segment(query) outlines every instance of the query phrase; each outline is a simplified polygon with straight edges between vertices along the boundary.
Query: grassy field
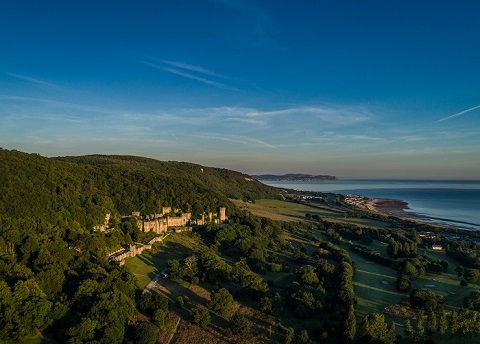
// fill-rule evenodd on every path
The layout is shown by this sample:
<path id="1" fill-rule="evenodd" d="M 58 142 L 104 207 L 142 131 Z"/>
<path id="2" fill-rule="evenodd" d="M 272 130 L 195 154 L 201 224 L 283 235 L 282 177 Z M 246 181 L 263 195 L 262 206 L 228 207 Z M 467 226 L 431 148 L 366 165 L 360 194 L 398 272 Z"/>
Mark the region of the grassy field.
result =
<path id="1" fill-rule="evenodd" d="M 367 260 L 361 256 L 353 252 L 349 251 L 349 255 L 357 263 L 357 269 L 354 275 L 354 284 L 355 292 L 358 302 L 356 309 L 359 315 L 363 316 L 369 313 L 378 312 L 383 312 L 385 308 L 397 303 L 403 298 L 408 297 L 408 293 L 401 293 L 396 291 L 395 284 L 397 276 L 396 272 L 390 268 L 383 266 Z"/>
<path id="2" fill-rule="evenodd" d="M 318 215 L 323 219 L 332 222 L 351 224 L 368 227 L 380 228 L 384 228 L 388 226 L 388 224 L 384 222 L 369 219 L 351 218 L 346 218 L 343 211 L 316 204 L 302 204 L 294 202 L 277 200 L 264 199 L 258 200 L 254 203 L 244 202 L 240 200 L 230 199 L 237 207 L 251 211 L 255 215 L 270 218 L 274 220 L 286 221 L 290 222 L 293 221 L 306 220 L 305 214 Z"/>
<path id="3" fill-rule="evenodd" d="M 167 261 L 173 259 L 181 259 L 186 254 L 190 253 L 195 246 L 197 242 L 192 236 L 192 233 L 185 232 L 183 233 L 177 233 L 167 236 L 164 241 L 156 243 L 153 248 L 135 257 L 129 258 L 125 261 L 125 267 L 137 277 L 139 287 L 143 288 L 163 269 L 167 266 Z"/>
<path id="4" fill-rule="evenodd" d="M 230 199 L 238 207 L 242 209 L 246 209 L 258 216 L 270 218 L 274 220 L 287 221 L 294 221 L 305 220 L 305 214 L 309 213 L 313 215 L 318 215 L 322 217 L 339 215 L 336 212 L 323 209 L 317 208 L 303 204 L 278 200 L 274 200 L 266 199 L 258 200 L 254 203 L 246 202 L 239 200 Z"/>

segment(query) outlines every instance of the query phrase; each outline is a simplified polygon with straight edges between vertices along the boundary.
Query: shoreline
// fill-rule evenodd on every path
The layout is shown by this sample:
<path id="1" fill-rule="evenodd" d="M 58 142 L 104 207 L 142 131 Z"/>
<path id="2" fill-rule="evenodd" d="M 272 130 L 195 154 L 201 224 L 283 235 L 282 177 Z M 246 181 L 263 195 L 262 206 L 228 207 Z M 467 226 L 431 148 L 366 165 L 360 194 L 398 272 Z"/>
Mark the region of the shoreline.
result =
<path id="1" fill-rule="evenodd" d="M 398 199 L 378 198 L 368 198 L 364 205 L 367 209 L 371 211 L 388 215 L 392 215 L 402 217 L 416 217 L 414 213 L 410 213 L 404 210 L 410 209 L 407 202 Z"/>
<path id="2" fill-rule="evenodd" d="M 410 208 L 407 202 L 399 199 L 377 198 L 368 198 L 364 205 L 368 210 L 376 213 L 393 216 L 414 221 L 438 226 L 455 228 L 462 230 L 479 230 L 480 225 L 477 224 L 430 216 L 413 212 L 414 211 L 408 211 Z"/>

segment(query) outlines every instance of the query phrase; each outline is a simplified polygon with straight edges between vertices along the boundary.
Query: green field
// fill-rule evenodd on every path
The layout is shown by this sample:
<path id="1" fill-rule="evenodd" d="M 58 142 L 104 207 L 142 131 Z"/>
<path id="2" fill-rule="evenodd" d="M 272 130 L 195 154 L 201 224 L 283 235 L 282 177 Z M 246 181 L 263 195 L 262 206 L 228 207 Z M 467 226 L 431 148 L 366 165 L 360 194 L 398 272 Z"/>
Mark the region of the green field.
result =
<path id="1" fill-rule="evenodd" d="M 306 204 L 280 200 L 262 199 L 258 200 L 254 203 L 244 202 L 240 200 L 230 199 L 237 207 L 251 211 L 255 215 L 270 218 L 274 220 L 287 221 L 293 221 L 306 220 L 305 214 L 317 215 L 326 221 L 350 224 L 354 224 L 360 226 L 380 228 L 384 228 L 388 226 L 388 224 L 384 222 L 369 219 L 351 218 L 346 218 L 343 211 L 331 208 L 325 205 L 320 205 L 316 203 L 306 203 Z"/>
<path id="2" fill-rule="evenodd" d="M 245 202 L 238 200 L 231 199 L 232 202 L 238 207 L 242 209 L 246 209 L 258 216 L 270 218 L 274 220 L 287 221 L 294 221 L 305 220 L 305 214 L 308 213 L 322 217 L 328 217 L 343 216 L 343 213 L 338 213 L 338 212 L 322 208 L 318 208 L 303 204 L 278 200 L 266 199 L 256 200 L 256 203 Z"/>
<path id="3" fill-rule="evenodd" d="M 353 252 L 349 251 L 349 255 L 357 263 L 357 268 L 354 274 L 354 284 L 355 292 L 358 302 L 356 310 L 361 316 L 375 312 L 383 312 L 384 308 L 397 303 L 403 298 L 408 297 L 408 293 L 401 293 L 396 290 L 395 284 L 397 276 L 396 272 L 390 268 L 383 266 L 367 260 L 361 256 Z"/>
<path id="4" fill-rule="evenodd" d="M 167 236 L 164 241 L 156 243 L 151 250 L 146 251 L 136 257 L 128 258 L 125 262 L 125 267 L 137 277 L 139 287 L 143 288 L 163 269 L 167 266 L 167 261 L 173 259 L 181 259 L 186 254 L 190 253 L 197 243 L 196 239 L 192 238 L 192 233 L 185 232 L 183 233 L 177 233 Z"/>

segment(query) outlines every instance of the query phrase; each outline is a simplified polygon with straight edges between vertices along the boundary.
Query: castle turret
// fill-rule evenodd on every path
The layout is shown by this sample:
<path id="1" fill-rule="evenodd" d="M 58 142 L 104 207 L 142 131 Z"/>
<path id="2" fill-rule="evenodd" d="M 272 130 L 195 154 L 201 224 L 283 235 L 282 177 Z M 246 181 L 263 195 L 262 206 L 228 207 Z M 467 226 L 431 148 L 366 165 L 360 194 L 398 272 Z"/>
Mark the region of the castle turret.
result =
<path id="1" fill-rule="evenodd" d="M 220 207 L 219 210 L 219 218 L 220 222 L 222 222 L 226 221 L 226 208 L 224 207 Z"/>

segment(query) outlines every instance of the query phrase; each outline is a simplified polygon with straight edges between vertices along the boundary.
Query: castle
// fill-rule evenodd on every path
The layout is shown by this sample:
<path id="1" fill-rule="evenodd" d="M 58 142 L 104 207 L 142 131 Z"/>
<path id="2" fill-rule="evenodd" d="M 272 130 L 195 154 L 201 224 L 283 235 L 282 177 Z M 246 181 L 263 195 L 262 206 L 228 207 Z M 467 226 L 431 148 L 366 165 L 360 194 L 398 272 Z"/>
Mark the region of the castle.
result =
<path id="1" fill-rule="evenodd" d="M 210 223 L 220 224 L 225 222 L 227 219 L 225 207 L 219 207 L 218 213 L 209 212 L 202 214 L 200 219 L 192 219 L 191 213 L 182 213 L 180 209 L 174 209 L 172 213 L 172 207 L 162 207 L 162 212 L 155 214 L 146 214 L 142 215 L 138 210 L 127 216 L 122 217 L 127 218 L 132 216 L 137 219 L 137 227 L 144 232 L 154 232 L 157 234 L 161 234 L 166 232 L 168 228 L 174 229 L 176 231 L 183 227 L 194 226 L 201 226 Z M 94 229 L 104 232 L 105 230 L 109 229 L 110 218 L 111 218 L 110 214 L 106 214 L 104 223 L 95 226 Z M 179 216 L 172 216 L 172 214 L 182 214 Z"/>
<path id="2" fill-rule="evenodd" d="M 217 214 L 213 214 L 213 212 L 209 212 L 206 217 L 203 213 L 201 218 L 195 220 L 191 218 L 191 213 L 183 213 L 179 216 L 169 216 L 172 212 L 171 207 L 163 207 L 161 213 L 157 214 L 149 214 L 141 216 L 140 212 L 134 212 L 131 214 L 137 218 L 137 225 L 139 229 L 145 232 L 149 232 L 154 231 L 157 235 L 166 232 L 168 228 L 195 226 L 200 226 L 209 223 L 214 223 L 218 224 L 223 223 L 227 220 L 226 213 L 226 208 L 220 207 Z M 175 209 L 173 213 L 180 213 L 179 209 Z"/>
<path id="3" fill-rule="evenodd" d="M 164 234 L 164 236 L 157 236 L 149 241 L 146 245 L 130 245 L 126 248 L 122 248 L 108 255 L 109 260 L 118 262 L 121 266 L 125 263 L 125 259 L 129 257 L 134 257 L 145 250 L 149 250 L 155 242 L 162 241 L 167 235 L 167 229 L 171 229 L 176 232 L 187 230 L 191 230 L 193 225 L 199 226 L 209 223 L 214 223 L 219 224 L 223 223 L 228 219 L 226 215 L 226 208 L 220 207 L 217 214 L 213 214 L 213 212 L 208 212 L 207 217 L 203 213 L 201 219 L 192 220 L 191 213 L 183 213 L 179 210 L 175 208 L 174 213 L 181 213 L 181 216 L 167 216 L 173 213 L 171 207 L 163 207 L 161 213 L 157 214 L 153 214 L 141 215 L 140 212 L 132 212 L 132 216 L 137 219 L 137 225 L 139 229 L 145 232 L 155 232 L 157 235 Z M 105 224 L 98 225 L 94 228 L 104 231 L 108 226 L 111 214 L 107 214 L 105 218 Z"/>

